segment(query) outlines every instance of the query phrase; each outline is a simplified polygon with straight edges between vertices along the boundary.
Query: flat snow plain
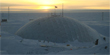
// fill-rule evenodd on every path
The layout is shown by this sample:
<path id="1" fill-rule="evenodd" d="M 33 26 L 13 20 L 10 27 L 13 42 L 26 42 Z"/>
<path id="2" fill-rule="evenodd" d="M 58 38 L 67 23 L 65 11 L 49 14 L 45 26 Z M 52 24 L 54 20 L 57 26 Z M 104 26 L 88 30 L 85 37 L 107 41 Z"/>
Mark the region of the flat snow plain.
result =
<path id="1" fill-rule="evenodd" d="M 10 19 L 9 17 L 8 22 L 2 22 L 1 25 L 1 35 L 0 40 L 1 40 L 0 42 L 1 46 L 0 44 L 1 49 L 0 53 L 3 55 L 23 55 L 21 54 L 26 55 L 26 54 L 30 55 L 34 55 L 38 54 L 38 55 L 42 54 L 51 55 L 109 55 L 109 42 L 105 43 L 100 45 L 94 46 L 90 43 L 81 43 L 76 40 L 75 42 L 71 42 L 75 44 L 76 45 L 72 45 L 68 47 L 65 45 L 68 43 L 62 44 L 64 43 L 56 43 L 56 44 L 52 42 L 49 42 L 49 44 L 46 40 L 45 44 L 43 41 L 39 42 L 37 41 L 39 40 L 35 40 L 23 39 L 25 40 L 21 43 L 20 41 L 22 38 L 16 35 L 15 34 L 16 31 L 25 24 L 29 22 L 32 19 L 34 19 L 42 17 L 48 17 L 48 14 L 44 13 L 11 13 L 10 15 Z M 109 38 L 107 39 L 110 39 L 109 36 L 109 29 L 110 25 L 109 20 L 110 22 L 109 17 L 109 13 L 107 12 L 104 13 L 104 20 L 102 20 L 102 16 L 100 15 L 103 15 L 99 12 L 93 12 L 91 13 L 65 13 L 65 16 L 73 18 L 78 20 L 83 23 L 84 23 L 89 26 L 91 27 L 101 34 L 107 37 Z M 7 14 L 5 13 L 2 17 L 3 19 L 7 18 Z M 43 47 L 39 46 L 42 45 L 49 45 L 45 47 Z M 105 47 L 105 46 L 108 46 L 106 50 Z"/>

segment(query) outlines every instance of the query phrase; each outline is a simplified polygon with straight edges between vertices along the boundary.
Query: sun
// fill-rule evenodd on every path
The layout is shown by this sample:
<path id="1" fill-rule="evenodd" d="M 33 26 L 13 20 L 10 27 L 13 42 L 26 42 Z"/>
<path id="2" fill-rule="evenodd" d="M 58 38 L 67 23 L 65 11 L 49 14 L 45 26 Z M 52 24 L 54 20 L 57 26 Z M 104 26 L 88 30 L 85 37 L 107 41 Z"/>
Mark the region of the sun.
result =
<path id="1" fill-rule="evenodd" d="M 54 7 L 50 6 L 40 6 L 35 9 L 52 9 Z"/>
<path id="2" fill-rule="evenodd" d="M 42 9 L 50 9 L 50 7 L 49 6 L 46 6 L 42 7 Z"/>

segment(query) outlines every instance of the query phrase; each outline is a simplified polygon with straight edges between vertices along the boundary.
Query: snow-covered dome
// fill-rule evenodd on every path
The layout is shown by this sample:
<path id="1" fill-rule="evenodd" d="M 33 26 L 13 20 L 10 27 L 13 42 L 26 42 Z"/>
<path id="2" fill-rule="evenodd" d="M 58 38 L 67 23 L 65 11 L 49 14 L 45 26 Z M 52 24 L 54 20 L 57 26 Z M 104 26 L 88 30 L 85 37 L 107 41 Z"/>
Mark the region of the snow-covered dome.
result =
<path id="1" fill-rule="evenodd" d="M 93 42 L 97 40 L 95 39 L 100 39 L 100 37 L 99 33 L 98 33 L 93 29 L 86 25 L 72 18 L 64 17 L 56 16 L 58 17 L 47 17 L 36 19 L 32 21 L 31 21 L 19 29 L 15 34 L 22 37 L 22 38 L 29 39 L 43 40 L 52 42 L 61 43 L 65 43 L 65 42 L 77 40 L 81 42 Z"/>

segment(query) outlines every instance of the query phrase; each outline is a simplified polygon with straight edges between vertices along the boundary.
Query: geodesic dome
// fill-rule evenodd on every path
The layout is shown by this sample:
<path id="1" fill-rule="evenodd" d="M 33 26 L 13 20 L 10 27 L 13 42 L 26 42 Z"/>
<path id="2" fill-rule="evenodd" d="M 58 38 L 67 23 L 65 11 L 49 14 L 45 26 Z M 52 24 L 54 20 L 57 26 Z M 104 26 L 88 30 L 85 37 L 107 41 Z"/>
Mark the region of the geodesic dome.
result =
<path id="1" fill-rule="evenodd" d="M 93 42 L 97 39 L 100 39 L 100 37 L 99 33 L 98 33 L 93 29 L 86 25 L 72 18 L 64 17 L 57 16 L 55 17 L 47 17 L 36 19 L 32 21 L 31 21 L 19 29 L 16 33 L 16 35 L 17 35 L 23 38 L 28 39 L 43 40 L 53 42 L 60 43 L 64 43 L 69 41 L 73 41 L 77 39 L 78 41 L 83 42 Z"/>

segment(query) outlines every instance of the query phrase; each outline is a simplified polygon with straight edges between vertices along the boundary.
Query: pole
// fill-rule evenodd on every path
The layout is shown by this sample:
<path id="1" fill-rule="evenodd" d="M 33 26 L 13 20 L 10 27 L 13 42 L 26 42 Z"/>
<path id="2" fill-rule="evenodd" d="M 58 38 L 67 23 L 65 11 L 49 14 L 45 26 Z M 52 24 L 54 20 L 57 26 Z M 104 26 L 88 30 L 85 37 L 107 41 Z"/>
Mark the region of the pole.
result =
<path id="1" fill-rule="evenodd" d="M 9 13 L 9 5 L 8 7 L 8 20 L 10 16 Z"/>
<path id="2" fill-rule="evenodd" d="M 63 2 L 62 4 L 62 18 L 63 16 Z"/>
<path id="3" fill-rule="evenodd" d="M 103 20 L 103 16 L 104 12 L 102 12 L 102 22 Z"/>
<path id="4" fill-rule="evenodd" d="M 55 17 L 56 15 L 56 10 L 57 6 L 55 6 Z"/>
<path id="5" fill-rule="evenodd" d="M 55 7 L 55 11 L 54 15 L 56 15 L 56 9 Z"/>

